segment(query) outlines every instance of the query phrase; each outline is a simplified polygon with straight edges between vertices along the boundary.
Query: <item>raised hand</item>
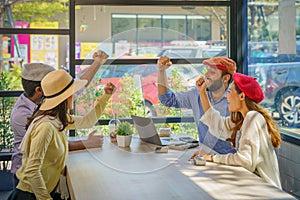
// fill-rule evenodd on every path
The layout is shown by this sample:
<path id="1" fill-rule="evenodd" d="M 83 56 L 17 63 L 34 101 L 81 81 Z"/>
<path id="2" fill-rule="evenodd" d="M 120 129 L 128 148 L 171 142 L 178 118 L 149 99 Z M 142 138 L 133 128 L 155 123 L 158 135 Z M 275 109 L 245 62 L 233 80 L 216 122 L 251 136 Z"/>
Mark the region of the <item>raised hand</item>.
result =
<path id="1" fill-rule="evenodd" d="M 108 57 L 108 54 L 105 54 L 107 53 L 101 50 L 99 50 L 93 54 L 93 57 L 94 61 L 100 63 L 101 65 L 105 63 Z"/>
<path id="2" fill-rule="evenodd" d="M 104 90 L 106 94 L 112 94 L 116 91 L 116 87 L 113 83 L 109 82 L 105 85 Z"/>
<path id="3" fill-rule="evenodd" d="M 207 86 L 207 81 L 208 81 L 205 77 L 201 77 L 197 79 L 196 82 L 196 86 L 199 93 L 200 94 L 204 92 L 206 92 Z"/>
<path id="4" fill-rule="evenodd" d="M 161 71 L 162 71 L 168 68 L 172 65 L 172 62 L 171 62 L 169 57 L 165 56 L 161 56 L 158 60 L 157 62 L 158 66 L 158 70 Z"/>

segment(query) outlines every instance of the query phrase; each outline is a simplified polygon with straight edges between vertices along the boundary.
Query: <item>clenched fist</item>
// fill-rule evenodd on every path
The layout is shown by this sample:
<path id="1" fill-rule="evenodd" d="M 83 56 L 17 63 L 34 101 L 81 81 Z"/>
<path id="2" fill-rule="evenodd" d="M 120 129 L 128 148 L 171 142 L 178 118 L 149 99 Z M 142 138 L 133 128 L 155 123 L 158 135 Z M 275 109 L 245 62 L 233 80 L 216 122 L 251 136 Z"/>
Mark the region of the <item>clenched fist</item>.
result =
<path id="1" fill-rule="evenodd" d="M 158 60 L 157 62 L 158 66 L 158 70 L 161 71 L 162 71 L 168 68 L 172 65 L 172 62 L 171 62 L 169 57 L 165 56 L 161 56 Z"/>
<path id="2" fill-rule="evenodd" d="M 93 54 L 93 57 L 94 61 L 95 61 L 101 64 L 101 65 L 105 63 L 108 57 L 108 53 L 107 55 L 106 52 L 100 50 L 98 51 Z"/>
<path id="3" fill-rule="evenodd" d="M 206 91 L 207 85 L 208 80 L 204 77 L 200 77 L 196 82 L 196 86 L 199 93 L 200 94 Z"/>
<path id="4" fill-rule="evenodd" d="M 113 83 L 109 82 L 105 85 L 104 90 L 106 94 L 112 94 L 116 91 L 116 87 Z"/>

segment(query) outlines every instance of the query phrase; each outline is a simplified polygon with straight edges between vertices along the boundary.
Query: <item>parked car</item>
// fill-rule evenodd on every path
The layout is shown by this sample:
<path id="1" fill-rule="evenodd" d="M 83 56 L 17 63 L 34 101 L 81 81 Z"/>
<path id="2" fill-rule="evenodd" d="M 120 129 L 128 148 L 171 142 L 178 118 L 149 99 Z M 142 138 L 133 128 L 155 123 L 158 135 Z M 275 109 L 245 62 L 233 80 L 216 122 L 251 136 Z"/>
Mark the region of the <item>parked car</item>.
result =
<path id="1" fill-rule="evenodd" d="M 163 56 L 167 56 L 171 58 L 208 58 L 216 56 L 218 54 L 226 49 L 226 47 L 224 46 L 209 46 L 206 45 L 202 46 L 172 46 L 164 47 L 160 53 L 158 53 L 157 57 Z"/>
<path id="2" fill-rule="evenodd" d="M 138 56 L 150 57 L 154 57 L 156 56 L 159 51 L 160 53 L 160 47 L 140 47 L 135 49 L 135 54 Z"/>
<path id="3" fill-rule="evenodd" d="M 264 101 L 262 103 L 266 107 L 271 108 L 274 115 L 276 118 L 276 113 L 280 118 L 285 126 L 291 126 L 291 125 L 300 127 L 300 117 L 299 113 L 300 105 L 300 96 L 298 91 L 300 87 L 300 83 L 299 79 L 300 75 L 300 62 L 291 62 L 287 63 L 264 63 L 252 64 L 248 66 L 248 71 L 251 76 L 257 77 L 260 84 L 264 91 L 265 97 Z"/>
<path id="4" fill-rule="evenodd" d="M 292 55 L 280 55 L 278 52 L 278 42 L 249 42 L 248 47 L 248 74 L 257 78 L 264 91 L 265 98 L 262 103 L 266 108 L 270 108 L 274 118 L 281 120 L 283 125 L 286 126 L 300 127 L 300 116 L 299 112 L 300 106 L 300 96 L 299 92 L 300 84 L 300 45 L 296 44 L 296 54 Z M 224 50 L 216 56 L 226 56 L 226 50 Z"/>
<path id="5" fill-rule="evenodd" d="M 292 55 L 282 55 L 278 53 L 278 42 L 248 42 L 248 74 L 257 78 L 264 91 L 265 98 L 262 104 L 271 111 L 274 117 L 280 119 L 285 126 L 300 127 L 299 111 L 300 107 L 300 98 L 298 90 L 300 87 L 300 44 L 297 42 L 296 49 L 296 54 Z M 208 49 L 201 47 L 181 47 L 176 46 L 172 47 L 166 47 L 157 55 L 159 56 L 163 55 L 171 57 L 184 58 L 196 58 L 220 56 L 226 56 L 226 50 L 225 46 L 212 46 Z M 193 65 L 198 71 L 198 73 L 203 73 L 204 65 Z M 212 53 L 208 53 L 210 49 Z"/>
<path id="6" fill-rule="evenodd" d="M 226 47 L 224 46 L 217 46 L 207 45 L 203 44 L 205 45 L 195 46 L 172 46 L 164 47 L 161 52 L 156 56 L 158 57 L 163 56 L 167 56 L 171 58 L 210 58 L 215 56 L 224 51 L 225 51 Z M 203 68 L 204 70 L 204 66 L 200 64 L 190 64 L 188 65 L 193 67 L 197 72 L 194 72 L 198 75 L 196 77 L 200 76 L 199 75 L 204 73 Z M 194 82 L 196 81 L 192 80 L 189 82 Z"/>
<path id="7" fill-rule="evenodd" d="M 295 62 L 300 62 L 300 44 L 298 41 L 296 44 L 296 54 L 279 54 L 278 51 L 278 42 L 249 42 L 248 45 L 248 64 L 265 63 L 274 63 Z M 225 48 L 216 55 L 214 56 L 227 56 L 227 52 L 226 48 Z"/>

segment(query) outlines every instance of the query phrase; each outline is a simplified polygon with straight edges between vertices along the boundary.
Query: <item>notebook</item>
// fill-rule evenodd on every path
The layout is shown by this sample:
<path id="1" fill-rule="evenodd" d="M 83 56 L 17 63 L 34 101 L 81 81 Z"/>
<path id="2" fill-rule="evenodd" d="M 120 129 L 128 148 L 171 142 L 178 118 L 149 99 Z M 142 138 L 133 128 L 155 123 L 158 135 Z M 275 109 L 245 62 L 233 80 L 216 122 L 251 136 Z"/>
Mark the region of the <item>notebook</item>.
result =
<path id="1" fill-rule="evenodd" d="M 171 138 L 160 138 L 158 134 L 157 130 L 151 118 L 141 117 L 132 115 L 133 122 L 141 140 L 145 142 L 146 142 L 162 146 L 174 146 L 186 144 L 187 143 L 179 140 L 174 140 Z"/>

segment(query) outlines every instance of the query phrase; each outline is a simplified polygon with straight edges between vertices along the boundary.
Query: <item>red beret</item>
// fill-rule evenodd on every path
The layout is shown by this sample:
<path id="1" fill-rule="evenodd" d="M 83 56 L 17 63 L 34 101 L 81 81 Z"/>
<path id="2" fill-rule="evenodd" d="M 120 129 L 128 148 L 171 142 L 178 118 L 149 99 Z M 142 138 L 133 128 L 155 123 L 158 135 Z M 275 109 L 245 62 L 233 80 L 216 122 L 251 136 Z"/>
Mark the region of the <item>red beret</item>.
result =
<path id="1" fill-rule="evenodd" d="M 203 64 L 212 67 L 217 68 L 221 70 L 229 73 L 232 74 L 236 71 L 236 62 L 231 59 L 226 57 L 220 56 L 216 57 L 214 57 L 203 61 Z"/>
<path id="2" fill-rule="evenodd" d="M 256 78 L 239 73 L 235 73 L 234 72 L 233 77 L 234 82 L 241 91 L 248 97 L 254 101 L 258 103 L 260 102 L 264 99 L 264 95 L 262 90 L 259 84 L 256 80 Z"/>

